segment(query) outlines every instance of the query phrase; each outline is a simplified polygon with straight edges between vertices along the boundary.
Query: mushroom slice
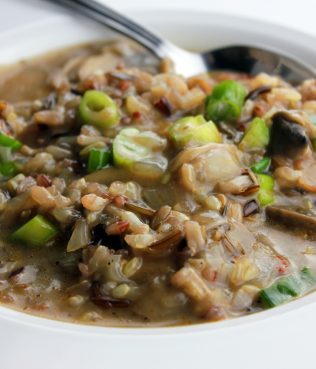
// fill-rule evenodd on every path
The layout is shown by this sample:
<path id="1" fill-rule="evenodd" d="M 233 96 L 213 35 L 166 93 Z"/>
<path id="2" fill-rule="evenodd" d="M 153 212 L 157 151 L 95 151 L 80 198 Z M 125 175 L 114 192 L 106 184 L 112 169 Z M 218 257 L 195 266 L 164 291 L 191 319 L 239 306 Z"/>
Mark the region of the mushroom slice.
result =
<path id="1" fill-rule="evenodd" d="M 297 116 L 285 111 L 281 111 L 274 114 L 272 118 L 272 123 L 270 135 L 269 151 L 271 155 L 279 155 L 289 157 L 293 159 L 296 159 L 304 155 L 309 146 L 309 139 L 303 126 Z"/>
<path id="2" fill-rule="evenodd" d="M 280 207 L 274 206 L 268 206 L 266 209 L 266 215 L 268 220 L 277 224 L 281 224 L 290 228 L 287 229 L 299 229 L 304 231 L 309 234 L 316 235 L 316 217 L 314 217 L 302 214 L 296 211 Z"/>
<path id="3" fill-rule="evenodd" d="M 266 93 L 270 92 L 272 88 L 272 86 L 268 85 L 262 85 L 264 86 L 260 86 L 252 90 L 246 95 L 245 100 L 254 100 L 259 96 Z"/>
<path id="4" fill-rule="evenodd" d="M 101 55 L 94 55 L 86 59 L 82 64 L 78 72 L 79 77 L 81 81 L 85 80 L 87 78 L 92 75 L 99 74 L 104 74 L 108 72 L 113 71 L 122 60 L 113 53 L 106 53 Z"/>

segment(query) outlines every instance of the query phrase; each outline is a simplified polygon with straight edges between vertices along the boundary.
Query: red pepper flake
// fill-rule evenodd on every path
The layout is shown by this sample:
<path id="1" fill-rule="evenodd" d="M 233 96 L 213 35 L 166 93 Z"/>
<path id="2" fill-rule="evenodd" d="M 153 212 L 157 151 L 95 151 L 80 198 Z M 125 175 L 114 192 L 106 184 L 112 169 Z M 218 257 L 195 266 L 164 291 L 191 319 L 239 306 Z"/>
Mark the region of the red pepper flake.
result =
<path id="1" fill-rule="evenodd" d="M 236 128 L 238 131 L 243 132 L 244 132 L 246 128 L 244 124 L 240 122 Z"/>
<path id="2" fill-rule="evenodd" d="M 215 282 L 217 278 L 218 272 L 217 271 L 213 271 L 213 275 L 211 279 L 212 282 Z"/>
<path id="3" fill-rule="evenodd" d="M 52 185 L 52 181 L 51 181 L 50 177 L 44 174 L 40 174 L 36 176 L 36 181 L 38 185 L 39 186 L 46 187 L 50 187 Z"/>
<path id="4" fill-rule="evenodd" d="M 141 113 L 139 112 L 135 112 L 132 114 L 132 118 L 136 120 L 140 119 L 141 117 Z"/>
<path id="5" fill-rule="evenodd" d="M 159 110 L 159 111 L 167 116 L 170 116 L 172 112 L 172 107 L 169 101 L 166 97 L 161 97 L 159 100 L 154 103 L 155 108 Z"/>
<path id="6" fill-rule="evenodd" d="M 253 108 L 253 112 L 254 116 L 258 117 L 262 117 L 264 115 L 265 111 L 263 107 L 263 106 L 258 103 L 259 104 L 256 104 Z"/>
<path id="7" fill-rule="evenodd" d="M 284 274 L 289 265 L 289 263 L 287 259 L 281 255 L 277 255 L 276 258 L 280 260 L 280 264 L 281 265 L 277 266 L 277 270 L 279 274 Z"/>
<path id="8" fill-rule="evenodd" d="M 130 82 L 126 80 L 122 80 L 124 81 L 120 81 L 119 85 L 119 89 L 122 91 L 126 91 L 130 86 Z"/>

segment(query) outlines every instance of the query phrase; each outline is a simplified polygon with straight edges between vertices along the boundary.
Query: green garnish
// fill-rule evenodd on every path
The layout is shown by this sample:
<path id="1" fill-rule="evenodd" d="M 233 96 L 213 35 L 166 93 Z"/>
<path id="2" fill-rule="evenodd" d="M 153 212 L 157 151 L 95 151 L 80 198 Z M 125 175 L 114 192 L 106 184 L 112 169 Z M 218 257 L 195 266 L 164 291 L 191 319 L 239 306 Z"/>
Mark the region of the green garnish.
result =
<path id="1" fill-rule="evenodd" d="M 269 141 L 269 129 L 265 122 L 262 118 L 254 118 L 249 124 L 241 141 L 239 144 L 239 148 L 246 151 L 249 150 L 253 150 L 264 149 L 268 145 Z"/>
<path id="2" fill-rule="evenodd" d="M 231 80 L 227 80 L 222 82 L 215 86 L 211 95 L 206 98 L 205 109 L 205 116 L 207 120 L 211 120 L 217 123 L 221 121 L 226 121 L 228 122 L 237 120 L 240 116 L 244 101 L 247 92 L 243 85 L 235 81 Z"/>
<path id="3" fill-rule="evenodd" d="M 14 151 L 18 150 L 22 147 L 22 143 L 20 141 L 13 138 L 9 136 L 4 134 L 5 133 L 0 132 L 0 146 L 8 147 L 12 149 Z"/>
<path id="4" fill-rule="evenodd" d="M 16 164 L 13 162 L 2 162 L 4 163 L 0 163 L 0 177 L 5 178 L 10 178 L 14 176 L 18 173 L 18 170 Z"/>
<path id="5" fill-rule="evenodd" d="M 185 117 L 172 124 L 169 130 L 169 134 L 171 138 L 175 144 L 178 148 L 182 148 L 191 145 L 203 145 L 212 142 L 218 142 L 216 143 L 222 142 L 221 135 L 216 126 L 212 121 L 206 121 L 202 115 L 195 116 Z"/>
<path id="6" fill-rule="evenodd" d="M 274 202 L 274 181 L 273 177 L 265 174 L 257 174 L 258 181 L 260 186 L 260 190 L 258 192 L 258 199 L 259 203 L 261 206 L 265 206 Z"/>
<path id="7" fill-rule="evenodd" d="M 92 148 L 89 153 L 88 163 L 87 165 L 87 169 L 89 173 L 96 171 L 105 167 L 110 164 L 112 156 L 111 151 L 107 149 L 102 148 L 98 149 L 96 148 Z"/>
<path id="8" fill-rule="evenodd" d="M 81 100 L 79 107 L 79 115 L 82 121 L 86 124 L 93 125 L 101 129 L 105 129 L 113 126 L 119 123 L 120 115 L 116 104 L 108 95 L 101 91 L 91 90 L 87 90 Z"/>
<path id="9" fill-rule="evenodd" d="M 56 227 L 44 217 L 41 215 L 37 215 L 19 228 L 13 233 L 9 236 L 9 240 L 15 242 L 20 242 L 31 245 L 38 246 L 42 246 L 46 244 L 50 240 L 57 235 L 58 231 Z"/>
<path id="10" fill-rule="evenodd" d="M 255 173 L 259 174 L 264 172 L 268 170 L 270 166 L 271 162 L 271 159 L 268 157 L 263 157 L 260 161 L 251 166 L 251 170 Z"/>
<path id="11" fill-rule="evenodd" d="M 119 134 L 115 138 L 113 142 L 113 158 L 115 166 L 121 167 L 130 168 L 133 163 L 140 162 L 149 157 L 152 156 L 155 151 L 160 151 L 164 149 L 166 143 L 164 139 L 159 136 L 155 133 L 150 131 L 146 131 L 142 132 L 135 128 L 126 128 L 121 130 Z"/>
<path id="12" fill-rule="evenodd" d="M 305 266 L 302 270 L 293 274 L 279 279 L 273 284 L 271 286 L 261 290 L 260 294 L 260 298 L 265 307 L 269 308 L 274 307 L 281 304 L 289 301 L 309 291 L 316 283 L 316 277 L 312 275 L 310 269 Z"/>

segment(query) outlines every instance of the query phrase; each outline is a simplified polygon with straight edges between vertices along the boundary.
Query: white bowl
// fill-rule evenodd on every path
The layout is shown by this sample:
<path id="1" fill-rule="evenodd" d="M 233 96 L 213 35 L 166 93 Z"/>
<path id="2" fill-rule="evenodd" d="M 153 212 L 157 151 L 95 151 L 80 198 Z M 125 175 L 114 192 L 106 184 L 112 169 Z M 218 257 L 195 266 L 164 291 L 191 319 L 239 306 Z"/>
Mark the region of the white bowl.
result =
<path id="1" fill-rule="evenodd" d="M 36 317 L 2 307 L 0 307 L 0 369 L 15 369 L 21 366 L 34 369 L 68 368 L 85 369 L 111 368 L 166 369 L 171 368 L 194 369 L 200 367 L 258 369 L 276 368 L 281 369 L 314 368 L 314 334 L 316 323 L 315 311 L 316 293 L 308 296 L 284 306 L 249 316 L 217 323 L 208 323 L 192 326 L 165 328 L 151 328 L 139 329 L 111 328 L 77 325 Z M 294 55 L 311 64 L 316 60 L 315 37 L 268 23 L 224 15 L 178 11 L 139 12 L 132 15 L 139 21 L 181 45 L 189 48 L 202 49 L 231 44 L 247 44 L 272 47 Z M 1 51 L 0 56 L 1 64 L 75 43 L 114 36 L 109 31 L 94 23 L 47 9 L 40 4 L 15 0 L 7 1 L 6 10 L 8 17 L 23 14 L 24 23 L 3 30 L 0 36 Z"/>

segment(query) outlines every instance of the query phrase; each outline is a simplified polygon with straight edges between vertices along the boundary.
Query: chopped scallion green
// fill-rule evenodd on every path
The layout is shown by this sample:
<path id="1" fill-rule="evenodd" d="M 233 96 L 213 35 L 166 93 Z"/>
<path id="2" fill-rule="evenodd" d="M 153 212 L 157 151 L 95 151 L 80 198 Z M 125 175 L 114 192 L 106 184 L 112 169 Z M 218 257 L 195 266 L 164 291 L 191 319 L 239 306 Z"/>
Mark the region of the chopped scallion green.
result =
<path id="1" fill-rule="evenodd" d="M 269 129 L 265 122 L 262 118 L 255 118 L 250 122 L 240 143 L 239 144 L 239 148 L 246 151 L 249 150 L 257 150 L 264 149 L 268 145 L 269 141 Z"/>
<path id="2" fill-rule="evenodd" d="M 89 155 L 87 169 L 89 173 L 99 170 L 110 164 L 112 155 L 110 150 L 102 148 L 101 149 L 93 148 L 89 151 Z"/>
<path id="3" fill-rule="evenodd" d="M 93 90 L 87 90 L 81 100 L 79 107 L 79 115 L 82 121 L 86 124 L 93 125 L 101 129 L 105 129 L 113 126 L 118 124 L 120 117 L 117 105 L 107 94 L 101 91 Z"/>
<path id="4" fill-rule="evenodd" d="M 225 121 L 230 122 L 238 119 L 240 115 L 246 94 L 246 90 L 244 86 L 237 82 L 232 80 L 227 80 L 220 83 L 214 87 L 212 94 L 207 97 L 205 105 L 205 116 L 207 120 L 211 120 L 217 123 L 221 121 Z"/>
<path id="5" fill-rule="evenodd" d="M 270 166 L 271 162 L 271 159 L 268 157 L 263 157 L 260 161 L 256 163 L 251 166 L 251 170 L 255 173 L 260 174 L 268 170 Z"/>
<path id="6" fill-rule="evenodd" d="M 20 141 L 9 136 L 4 134 L 5 133 L 0 132 L 0 146 L 8 147 L 12 149 L 14 151 L 18 150 L 22 147 L 22 143 Z"/>
<path id="7" fill-rule="evenodd" d="M 260 190 L 258 192 L 258 199 L 259 203 L 261 206 L 265 206 L 274 202 L 274 181 L 273 177 L 265 174 L 257 174 L 258 181 L 260 186 Z"/>
<path id="8" fill-rule="evenodd" d="M 16 164 L 13 162 L 2 162 L 4 163 L 0 163 L 0 177 L 5 178 L 10 178 L 14 176 L 18 173 L 18 170 Z"/>
<path id="9" fill-rule="evenodd" d="M 142 132 L 135 128 L 123 128 L 115 138 L 113 142 L 113 158 L 115 166 L 129 168 L 135 163 L 144 161 L 147 158 L 149 158 L 158 152 L 163 150 L 166 145 L 166 140 L 158 135 L 154 132 L 148 131 L 142 131 Z"/>
<path id="10" fill-rule="evenodd" d="M 58 231 L 56 227 L 44 217 L 41 215 L 37 215 L 22 226 L 9 236 L 9 240 L 15 242 L 20 242 L 31 245 L 38 246 L 42 246 L 46 244 L 50 240 L 57 235 Z"/>
<path id="11" fill-rule="evenodd" d="M 182 118 L 176 122 L 170 127 L 169 132 L 171 138 L 174 142 L 177 147 L 180 148 L 191 145 L 203 145 L 212 142 L 216 142 L 218 143 L 222 141 L 221 135 L 216 126 L 212 121 L 206 121 L 202 115 L 194 116 L 186 117 Z"/>
<path id="12" fill-rule="evenodd" d="M 288 301 L 305 293 L 315 286 L 316 282 L 316 277 L 311 274 L 310 268 L 305 267 L 300 271 L 293 274 L 279 279 L 273 284 L 271 286 L 261 290 L 260 294 L 260 298 L 262 302 L 265 306 L 269 308 L 274 307 Z"/>

